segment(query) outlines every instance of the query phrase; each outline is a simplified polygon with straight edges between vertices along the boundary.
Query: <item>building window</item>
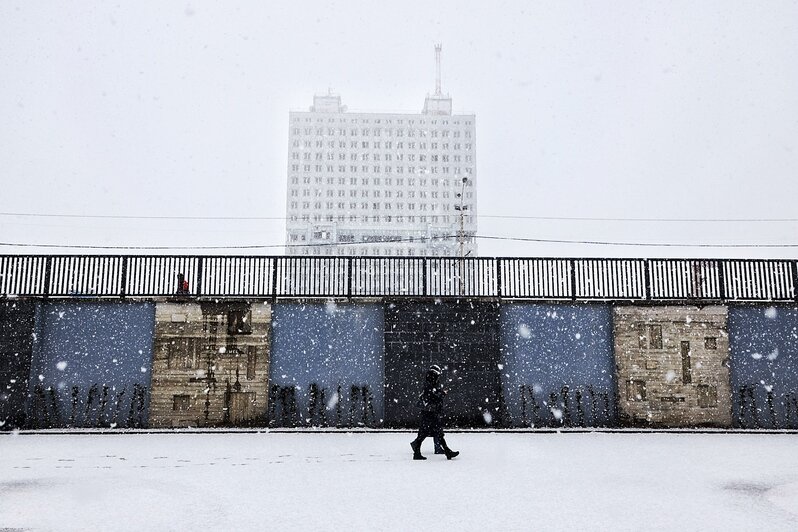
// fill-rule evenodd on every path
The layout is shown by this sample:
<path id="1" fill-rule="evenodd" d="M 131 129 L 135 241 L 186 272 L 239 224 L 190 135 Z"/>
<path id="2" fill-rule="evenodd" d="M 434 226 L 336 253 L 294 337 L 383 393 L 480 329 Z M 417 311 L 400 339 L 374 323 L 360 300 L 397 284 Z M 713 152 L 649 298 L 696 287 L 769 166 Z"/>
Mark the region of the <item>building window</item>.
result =
<path id="1" fill-rule="evenodd" d="M 251 334 L 251 310 L 234 310 L 228 312 L 228 326 L 227 331 L 229 335 Z"/>
<path id="2" fill-rule="evenodd" d="M 190 409 L 190 395 L 182 395 L 173 395 L 173 411 L 186 411 Z"/>
<path id="3" fill-rule="evenodd" d="M 705 349 L 710 350 L 716 350 L 717 348 L 717 338 L 715 337 L 705 337 Z"/>
<path id="4" fill-rule="evenodd" d="M 690 347 L 690 343 L 687 341 L 682 341 L 681 344 L 682 375 L 683 384 L 688 384 L 692 382 L 691 356 Z"/>
<path id="5" fill-rule="evenodd" d="M 627 400 L 631 402 L 639 402 L 647 400 L 646 395 L 646 385 L 645 381 L 641 380 L 631 380 L 627 382 Z"/>
<path id="6" fill-rule="evenodd" d="M 256 374 L 257 354 L 257 346 L 247 346 L 247 370 L 246 377 L 249 381 L 255 379 Z"/>
<path id="7" fill-rule="evenodd" d="M 642 324 L 638 324 L 639 334 L 639 347 L 642 349 L 662 349 L 662 329 L 661 325 L 652 324 L 646 325 Z"/>
<path id="8" fill-rule="evenodd" d="M 709 385 L 697 385 L 698 401 L 698 406 L 701 408 L 713 408 L 718 406 L 717 387 Z"/>

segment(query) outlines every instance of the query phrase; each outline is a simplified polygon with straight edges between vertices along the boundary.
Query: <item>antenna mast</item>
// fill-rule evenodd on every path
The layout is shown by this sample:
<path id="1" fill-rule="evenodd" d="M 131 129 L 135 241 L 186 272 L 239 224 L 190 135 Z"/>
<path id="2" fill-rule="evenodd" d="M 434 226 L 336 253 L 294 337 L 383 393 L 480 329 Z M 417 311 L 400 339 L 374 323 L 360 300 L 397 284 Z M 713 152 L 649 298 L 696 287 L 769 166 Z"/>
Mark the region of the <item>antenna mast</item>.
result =
<path id="1" fill-rule="evenodd" d="M 438 43 L 439 44 L 435 44 L 435 50 L 436 72 L 436 80 L 435 95 L 440 97 L 441 93 L 441 56 L 442 44 Z"/>

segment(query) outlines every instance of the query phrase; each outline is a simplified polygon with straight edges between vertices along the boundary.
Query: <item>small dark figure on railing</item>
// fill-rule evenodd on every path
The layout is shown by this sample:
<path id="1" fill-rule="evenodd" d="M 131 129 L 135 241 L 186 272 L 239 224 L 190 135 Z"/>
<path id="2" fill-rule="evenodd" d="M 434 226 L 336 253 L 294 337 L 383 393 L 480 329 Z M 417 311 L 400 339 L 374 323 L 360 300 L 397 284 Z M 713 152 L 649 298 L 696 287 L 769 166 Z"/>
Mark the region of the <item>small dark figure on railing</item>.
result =
<path id="1" fill-rule="evenodd" d="M 189 295 L 189 284 L 185 277 L 184 273 L 177 273 L 177 295 Z"/>

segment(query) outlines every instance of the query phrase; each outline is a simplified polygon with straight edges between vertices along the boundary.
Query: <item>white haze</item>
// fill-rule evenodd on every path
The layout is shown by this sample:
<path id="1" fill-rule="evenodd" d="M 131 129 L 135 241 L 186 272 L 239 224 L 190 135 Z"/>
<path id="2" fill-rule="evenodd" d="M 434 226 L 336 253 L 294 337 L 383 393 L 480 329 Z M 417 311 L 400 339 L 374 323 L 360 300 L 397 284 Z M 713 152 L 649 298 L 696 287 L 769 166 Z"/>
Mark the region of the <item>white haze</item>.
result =
<path id="1" fill-rule="evenodd" d="M 479 214 L 570 217 L 661 218 L 795 218 L 798 187 L 798 2 L 681 1 L 677 2 L 343 2 L 39 3 L 6 1 L 0 5 L 0 212 L 192 216 L 285 216 L 288 109 L 307 109 L 314 93 L 333 88 L 351 109 L 418 111 L 434 86 L 433 43 L 443 42 L 443 88 L 453 96 L 455 112 L 476 112 Z M 0 242 L 117 245 L 236 245 L 284 243 L 284 222 L 280 219 L 247 222 L 29 218 L 0 216 Z M 482 217 L 479 234 L 535 238 L 645 242 L 798 244 L 797 223 L 695 223 L 502 220 Z M 480 255 L 768 256 L 797 257 L 796 248 L 769 249 L 653 248 L 479 241 Z M 0 253 L 42 251 L 3 246 Z"/>

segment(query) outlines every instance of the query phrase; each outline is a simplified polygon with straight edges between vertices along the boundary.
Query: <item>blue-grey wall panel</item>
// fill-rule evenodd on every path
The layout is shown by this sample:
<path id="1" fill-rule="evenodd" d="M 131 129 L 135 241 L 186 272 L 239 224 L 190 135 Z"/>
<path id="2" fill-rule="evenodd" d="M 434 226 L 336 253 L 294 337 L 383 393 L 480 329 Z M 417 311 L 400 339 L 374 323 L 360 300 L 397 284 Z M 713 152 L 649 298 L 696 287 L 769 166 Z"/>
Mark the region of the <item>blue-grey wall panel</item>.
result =
<path id="1" fill-rule="evenodd" d="M 71 302 L 42 303 L 37 307 L 36 335 L 29 387 L 29 425 L 36 427 L 52 426 L 145 426 L 147 420 L 154 325 L 154 305 L 146 303 Z"/>
<path id="2" fill-rule="evenodd" d="M 798 428 L 798 308 L 787 306 L 763 307 L 746 306 L 742 307 L 730 307 L 728 326 L 729 331 L 733 418 L 736 425 L 751 428 Z"/>
<path id="3" fill-rule="evenodd" d="M 383 378 L 383 308 L 380 304 L 278 303 L 273 308 L 272 330 L 273 334 L 270 369 L 270 422 L 274 425 L 378 425 L 382 423 L 384 409 Z"/>
<path id="4" fill-rule="evenodd" d="M 503 304 L 501 311 L 501 342 L 504 362 L 501 374 L 505 399 L 512 423 L 517 426 L 542 425 L 556 426 L 571 425 L 603 426 L 615 423 L 615 388 L 611 307 L 599 305 L 534 304 Z"/>

